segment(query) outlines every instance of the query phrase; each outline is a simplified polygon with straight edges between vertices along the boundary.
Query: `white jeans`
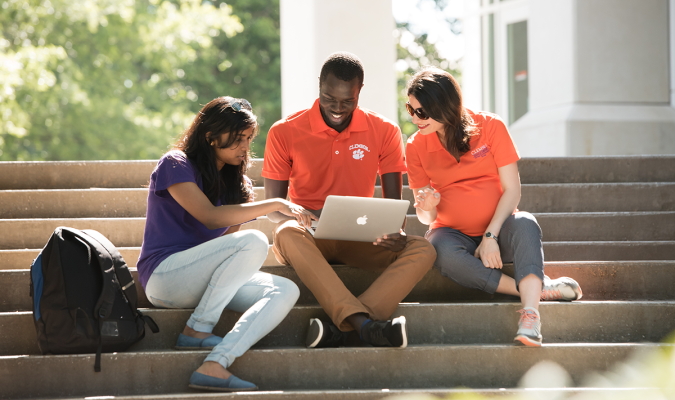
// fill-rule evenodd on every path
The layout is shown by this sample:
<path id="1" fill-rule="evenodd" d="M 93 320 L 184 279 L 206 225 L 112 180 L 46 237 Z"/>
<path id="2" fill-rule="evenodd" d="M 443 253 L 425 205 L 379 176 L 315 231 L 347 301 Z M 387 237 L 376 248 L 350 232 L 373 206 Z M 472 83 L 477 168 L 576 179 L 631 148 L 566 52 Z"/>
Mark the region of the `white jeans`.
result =
<path id="1" fill-rule="evenodd" d="M 219 345 L 214 348 L 205 361 L 215 361 L 227 368 L 241 355 L 282 321 L 298 299 L 299 291 L 296 285 L 288 279 L 259 271 L 268 253 L 268 238 L 258 230 L 244 230 L 214 239 L 192 248 L 172 255 L 163 261 L 152 273 L 146 286 L 146 295 L 154 306 L 164 308 L 196 308 L 187 322 L 188 327 L 201 332 L 212 332 L 225 308 L 244 313 Z"/>

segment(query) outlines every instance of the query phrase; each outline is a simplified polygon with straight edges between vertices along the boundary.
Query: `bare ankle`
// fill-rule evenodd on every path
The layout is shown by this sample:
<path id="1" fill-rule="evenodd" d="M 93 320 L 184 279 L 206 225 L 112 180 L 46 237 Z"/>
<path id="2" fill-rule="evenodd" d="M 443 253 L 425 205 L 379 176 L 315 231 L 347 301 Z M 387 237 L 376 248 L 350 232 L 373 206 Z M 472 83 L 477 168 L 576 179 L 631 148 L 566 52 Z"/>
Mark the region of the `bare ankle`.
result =
<path id="1" fill-rule="evenodd" d="M 204 339 L 213 335 L 210 333 L 197 331 L 191 328 L 186 325 L 182 333 L 183 335 L 199 339 Z"/>
<path id="2" fill-rule="evenodd" d="M 195 371 L 197 372 L 206 375 L 222 379 L 228 379 L 232 374 L 220 364 L 216 362 L 206 361 Z"/>

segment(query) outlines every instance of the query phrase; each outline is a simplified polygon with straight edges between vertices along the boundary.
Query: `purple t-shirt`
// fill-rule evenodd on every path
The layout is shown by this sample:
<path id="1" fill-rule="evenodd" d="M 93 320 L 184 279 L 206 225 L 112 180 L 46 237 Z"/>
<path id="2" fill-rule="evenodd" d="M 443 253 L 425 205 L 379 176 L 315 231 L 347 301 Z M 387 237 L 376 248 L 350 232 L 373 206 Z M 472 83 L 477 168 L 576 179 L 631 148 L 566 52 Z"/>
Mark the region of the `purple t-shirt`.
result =
<path id="1" fill-rule="evenodd" d="M 145 288 L 152 273 L 162 261 L 171 255 L 191 248 L 223 235 L 229 227 L 224 228 L 210 229 L 196 219 L 174 200 L 167 189 L 174 184 L 185 182 L 193 182 L 203 191 L 202 177 L 182 151 L 172 150 L 162 157 L 151 175 L 149 189 L 144 237 L 138 262 L 137 267 L 141 284 Z M 216 206 L 226 203 L 223 199 L 217 202 Z M 250 185 L 250 180 L 246 179 Z"/>

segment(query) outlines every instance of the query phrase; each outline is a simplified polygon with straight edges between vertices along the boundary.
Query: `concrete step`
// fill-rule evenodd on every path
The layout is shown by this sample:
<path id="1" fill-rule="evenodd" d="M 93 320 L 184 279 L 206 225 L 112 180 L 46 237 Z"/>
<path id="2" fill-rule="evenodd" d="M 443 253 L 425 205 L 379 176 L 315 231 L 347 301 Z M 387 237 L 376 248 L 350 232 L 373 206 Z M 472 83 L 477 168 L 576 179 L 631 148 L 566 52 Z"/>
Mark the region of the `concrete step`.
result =
<path id="1" fill-rule="evenodd" d="M 132 161 L 75 161 L 21 162 L 0 162 L 0 190 L 15 189 L 66 189 L 100 187 L 115 188 L 137 188 L 148 184 L 150 175 L 156 164 L 157 160 L 136 160 Z M 675 156 L 631 156 L 536 158 L 523 158 L 518 164 L 522 183 L 596 183 L 619 182 L 675 182 Z M 262 186 L 263 180 L 260 175 L 263 163 L 263 159 L 255 159 L 248 175 L 258 186 Z M 407 184 L 407 175 L 403 174 L 404 184 Z"/>
<path id="2" fill-rule="evenodd" d="M 611 212 L 634 211 L 675 211 L 675 183 L 568 183 L 546 184 L 522 184 L 521 199 L 518 209 L 534 213 L 553 212 Z"/>
<path id="3" fill-rule="evenodd" d="M 158 160 L 120 160 L 118 161 L 42 161 L 20 162 L 0 162 L 0 189 L 65 189 L 88 188 L 140 188 L 149 184 L 149 178 Z"/>
<path id="4" fill-rule="evenodd" d="M 617 260 L 675 260 L 675 241 L 561 241 L 559 242 L 543 242 L 544 251 L 546 260 L 553 261 L 608 261 Z"/>
<path id="5" fill-rule="evenodd" d="M 634 260 L 675 260 L 675 241 L 584 241 L 576 242 L 571 241 L 567 242 L 543 242 L 546 261 L 611 261 Z M 28 269 L 41 250 L 41 249 L 8 249 L 0 251 L 0 270 L 19 269 Z M 130 268 L 135 268 L 140 252 L 140 247 L 119 247 L 118 249 Z M 270 246 L 267 257 L 263 266 L 277 266 L 281 265 L 276 259 Z"/>
<path id="6" fill-rule="evenodd" d="M 675 183 L 599 183 L 597 184 L 531 184 L 522 186 L 522 197 L 519 208 L 531 212 L 579 212 L 644 211 L 675 211 Z M 145 217 L 147 205 L 147 189 L 105 189 L 95 188 L 93 189 L 60 189 L 8 190 L 0 191 L 0 218 L 14 219 L 19 218 L 84 218 Z M 404 186 L 402 197 L 411 202 L 408 213 L 415 214 L 413 193 L 408 186 Z M 255 191 L 257 199 L 265 199 L 263 187 L 256 187 Z M 377 186 L 373 197 L 382 197 L 381 187 Z"/>
<path id="7" fill-rule="evenodd" d="M 583 299 L 596 301 L 611 300 L 675 300 L 675 294 L 665 282 L 670 282 L 675 273 L 675 261 L 625 261 L 621 262 L 546 262 L 545 273 L 553 279 L 563 276 L 569 276 L 578 281 L 583 291 Z M 431 269 L 404 300 L 404 302 L 423 302 L 428 303 L 451 302 L 488 302 L 492 301 L 513 302 L 519 301 L 516 297 L 499 294 L 490 295 L 479 290 L 465 288 L 444 277 L 437 270 Z M 4 293 L 0 299 L 0 312 L 27 311 L 32 310 L 32 300 L 29 295 L 30 270 L 0 270 L 0 287 L 4 287 Z M 357 296 L 364 292 L 379 275 L 376 271 L 364 270 L 336 264 L 333 268 L 349 290 Z M 298 305 L 317 305 L 315 297 L 300 280 L 292 267 L 285 266 L 262 267 L 262 271 L 285 277 L 295 282 L 301 290 Z M 136 285 L 139 298 L 139 307 L 153 307 L 148 301 L 140 284 Z M 513 277 L 513 264 L 506 264 L 503 272 Z M 137 282 L 137 271 L 132 269 L 132 274 Z"/>
<path id="8" fill-rule="evenodd" d="M 356 389 L 447 388 L 460 386 L 476 388 L 515 388 L 523 374 L 535 364 L 543 360 L 555 361 L 569 372 L 575 385 L 579 385 L 592 371 L 605 371 L 617 362 L 624 360 L 635 350 L 673 349 L 673 345 L 645 344 L 574 344 L 549 344 L 537 349 L 519 347 L 511 345 L 435 345 L 411 346 L 405 349 L 371 348 L 308 349 L 296 348 L 250 350 L 237 360 L 230 369 L 235 375 L 256 383 L 261 390 L 333 390 Z M 108 354 L 102 356 L 102 372 L 93 372 L 94 355 L 30 356 L 0 356 L 0 385 L 5 391 L 5 398 L 22 398 L 181 393 L 188 393 L 187 382 L 190 375 L 202 362 L 208 351 L 151 351 Z"/>
<path id="9" fill-rule="evenodd" d="M 659 342 L 675 328 L 675 301 L 633 302 L 581 302 L 570 303 L 546 302 L 541 304 L 540 310 L 545 343 L 595 343 Z M 394 315 L 405 315 L 408 325 L 408 340 L 411 345 L 453 344 L 511 344 L 517 328 L 519 303 L 472 303 L 446 304 L 401 304 Z M 40 355 L 31 311 L 30 312 L 0 313 L 0 355 Z M 303 347 L 307 332 L 309 318 L 328 319 L 320 306 L 296 306 L 280 325 L 258 343 L 254 348 Z M 132 347 L 129 351 L 169 350 L 174 348 L 178 336 L 193 310 L 143 309 L 143 313 L 153 318 L 160 328 L 160 333 L 154 334 L 148 331 L 146 337 Z M 241 314 L 226 310 L 214 331 L 219 336 L 225 335 L 234 325 Z M 488 330 L 484 321 L 490 321 Z M 354 343 L 358 342 L 354 333 Z"/>
<path id="10" fill-rule="evenodd" d="M 519 399 L 550 399 L 585 398 L 612 399 L 618 398 L 643 399 L 656 399 L 663 395 L 660 389 L 631 387 L 627 388 L 613 388 L 579 387 L 573 388 L 561 387 L 543 389 L 527 388 L 469 389 L 465 388 L 451 389 L 390 389 L 352 390 L 305 390 L 263 391 L 224 393 L 199 393 L 195 392 L 180 394 L 126 396 L 114 396 L 114 400 L 187 400 L 210 399 L 265 400 L 313 400 L 317 399 L 328 400 L 380 400 L 384 399 L 413 400 L 448 399 L 469 399 L 496 398 Z M 94 399 L 90 397 L 69 397 L 68 400 L 79 399 Z"/>
<path id="11" fill-rule="evenodd" d="M 542 229 L 544 241 L 675 241 L 675 211 L 664 212 L 551 213 L 534 213 Z M 117 247 L 136 247 L 141 245 L 142 241 L 145 218 L 67 218 L 37 219 L 0 219 L 0 249 L 40 248 L 44 246 L 54 229 L 59 226 L 66 226 L 81 229 L 95 229 L 108 237 Z M 267 235 L 271 242 L 274 225 L 265 217 L 259 217 L 257 220 L 243 225 L 243 229 L 258 229 Z M 407 234 L 423 236 L 429 227 L 419 222 L 416 215 L 408 215 L 406 230 Z"/>

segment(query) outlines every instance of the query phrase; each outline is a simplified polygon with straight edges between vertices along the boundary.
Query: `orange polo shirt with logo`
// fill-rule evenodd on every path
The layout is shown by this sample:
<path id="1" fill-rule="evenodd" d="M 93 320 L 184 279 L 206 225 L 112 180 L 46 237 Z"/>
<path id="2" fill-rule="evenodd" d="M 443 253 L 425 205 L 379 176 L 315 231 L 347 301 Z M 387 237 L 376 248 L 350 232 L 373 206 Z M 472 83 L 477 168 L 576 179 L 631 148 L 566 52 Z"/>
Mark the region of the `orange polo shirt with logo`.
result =
<path id="1" fill-rule="evenodd" d="M 417 189 L 430 185 L 441 194 L 441 200 L 437 207 L 437 219 L 430 225 L 431 229 L 446 227 L 456 229 L 469 236 L 482 236 L 493 217 L 503 192 L 497 169 L 517 161 L 521 158 L 505 125 L 498 115 L 486 112 L 473 112 L 467 109 L 477 126 L 476 135 L 471 138 L 469 151 L 460 157 L 459 162 L 443 147 L 436 134 L 422 135 L 417 132 L 407 140 L 406 156 L 409 184 L 411 188 Z"/>
<path id="2" fill-rule="evenodd" d="M 351 122 L 346 129 L 339 133 L 327 125 L 321 116 L 318 98 L 312 108 L 295 113 L 279 121 L 272 126 L 267 137 L 262 176 L 274 180 L 289 180 L 289 195 L 291 201 L 311 210 L 322 209 L 327 195 L 373 197 L 377 174 L 381 175 L 394 172 L 405 172 L 404 148 L 400 130 L 397 125 L 377 113 L 358 107 L 354 111 Z"/>

